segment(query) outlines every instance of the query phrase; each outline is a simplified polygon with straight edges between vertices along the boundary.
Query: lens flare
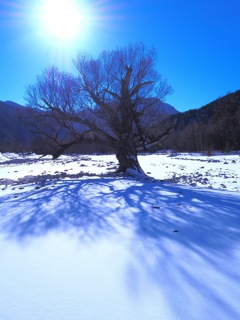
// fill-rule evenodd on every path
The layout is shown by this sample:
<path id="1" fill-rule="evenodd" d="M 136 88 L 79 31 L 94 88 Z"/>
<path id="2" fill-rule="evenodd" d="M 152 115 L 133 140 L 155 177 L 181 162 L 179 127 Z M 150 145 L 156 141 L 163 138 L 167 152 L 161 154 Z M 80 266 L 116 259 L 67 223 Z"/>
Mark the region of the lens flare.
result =
<path id="1" fill-rule="evenodd" d="M 65 40 L 76 38 L 83 31 L 86 18 L 84 14 L 84 9 L 80 7 L 76 1 L 72 0 L 51 0 L 45 2 L 40 11 L 39 17 L 42 30 L 50 37 Z"/>

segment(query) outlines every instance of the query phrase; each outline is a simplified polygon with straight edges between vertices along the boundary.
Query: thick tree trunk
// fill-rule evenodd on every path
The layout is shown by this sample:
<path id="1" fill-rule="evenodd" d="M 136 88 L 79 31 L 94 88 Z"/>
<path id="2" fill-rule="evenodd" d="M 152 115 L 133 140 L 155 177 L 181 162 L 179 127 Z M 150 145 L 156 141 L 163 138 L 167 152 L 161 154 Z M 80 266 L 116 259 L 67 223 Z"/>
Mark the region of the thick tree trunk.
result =
<path id="1" fill-rule="evenodd" d="M 116 156 L 119 163 L 119 167 L 117 171 L 120 172 L 126 173 L 130 173 L 134 175 L 145 175 L 145 174 L 140 165 L 138 161 L 136 148 L 131 140 L 132 139 L 122 139 L 119 142 L 117 151 Z"/>

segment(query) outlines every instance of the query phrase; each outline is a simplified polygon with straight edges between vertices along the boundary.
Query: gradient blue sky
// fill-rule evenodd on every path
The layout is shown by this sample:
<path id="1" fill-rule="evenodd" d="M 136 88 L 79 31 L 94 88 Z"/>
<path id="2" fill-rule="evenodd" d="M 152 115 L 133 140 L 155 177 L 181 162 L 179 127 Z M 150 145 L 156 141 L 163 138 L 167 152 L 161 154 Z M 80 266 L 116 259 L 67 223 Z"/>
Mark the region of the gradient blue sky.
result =
<path id="1" fill-rule="evenodd" d="M 75 41 L 58 42 L 51 39 L 38 22 L 38 10 L 42 0 L 0 0 L 0 101 L 11 100 L 21 104 L 25 104 L 24 97 L 25 87 L 29 84 L 34 83 L 37 75 L 46 67 L 53 64 L 58 66 L 63 70 L 72 71 L 72 60 L 79 50 L 85 50 L 97 55 L 101 50 L 114 48 L 128 44 L 129 42 L 142 41 L 148 46 L 155 46 L 158 51 L 158 69 L 173 87 L 174 93 L 165 100 L 180 111 L 201 107 L 222 95 L 240 89 L 240 0 L 94 0 L 78 0 L 79 4 L 88 12 L 88 21 L 85 28 Z"/>

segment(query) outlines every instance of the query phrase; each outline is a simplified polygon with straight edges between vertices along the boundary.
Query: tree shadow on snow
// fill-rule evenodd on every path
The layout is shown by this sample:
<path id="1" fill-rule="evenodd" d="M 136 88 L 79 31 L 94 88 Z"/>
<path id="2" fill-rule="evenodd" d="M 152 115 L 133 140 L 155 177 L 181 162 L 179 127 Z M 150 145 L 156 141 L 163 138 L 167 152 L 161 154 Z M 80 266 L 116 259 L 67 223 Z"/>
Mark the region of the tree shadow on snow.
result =
<path id="1" fill-rule="evenodd" d="M 135 215 L 134 224 L 136 236 L 130 247 L 134 257 L 127 268 L 128 282 L 131 289 L 136 285 L 136 278 L 143 268 L 154 284 L 164 289 L 165 295 L 179 319 L 195 319 L 196 315 L 193 307 L 186 304 L 196 304 L 203 299 L 209 304 L 208 309 L 218 310 L 222 318 L 238 319 L 240 315 L 237 302 L 233 305 L 230 296 L 235 296 L 237 301 L 239 277 L 238 265 L 232 266 L 227 261 L 238 261 L 234 258 L 240 238 L 240 194 L 203 189 L 192 189 L 182 186 L 156 183 L 146 184 L 137 186 L 133 186 L 126 190 L 123 190 L 117 194 L 123 196 L 129 207 L 137 206 L 139 210 Z M 228 288 L 220 288 L 227 278 Z M 189 313 L 185 314 L 187 308 Z"/>
<path id="2" fill-rule="evenodd" d="M 64 180 L 56 182 L 49 182 L 36 189 L 18 192 L 13 196 L 2 197 L 0 207 L 2 229 L 7 230 L 9 235 L 20 237 L 39 235 L 58 228 L 66 229 L 72 227 L 83 230 L 83 237 L 92 228 L 93 235 L 113 229 L 113 220 L 127 227 L 132 228 L 139 239 L 143 238 L 151 242 L 155 240 L 168 239 L 181 243 L 199 252 L 206 247 L 210 250 L 214 250 L 229 253 L 232 241 L 239 239 L 240 231 L 239 194 L 203 189 L 190 189 L 183 186 L 166 184 L 159 182 L 136 182 L 130 179 L 124 179 L 124 184 L 120 187 L 114 184 L 115 180 L 111 178 L 92 178 L 81 180 Z"/>
<path id="3" fill-rule="evenodd" d="M 112 228 L 108 220 L 109 212 L 95 208 L 94 199 L 94 195 L 88 199 L 86 197 L 88 186 L 92 186 L 95 182 L 91 179 L 82 181 L 74 180 L 70 182 L 49 182 L 39 186 L 39 185 L 33 190 L 20 192 L 10 199 L 8 197 L 2 201 L 2 208 L 0 207 L 2 225 L 2 229 L 11 238 L 15 238 L 19 240 L 44 235 L 51 231 L 75 231 L 82 239 L 87 238 L 91 239 L 97 237 L 102 232 L 109 232 Z M 4 210 L 4 202 L 8 208 Z M 99 179 L 96 180 L 99 184 Z"/>
<path id="4" fill-rule="evenodd" d="M 214 280 L 214 276 L 208 275 L 207 267 L 216 271 L 220 278 L 227 276 L 233 283 L 239 281 L 239 276 L 236 269 L 226 270 L 224 262 L 231 258 L 234 254 L 234 248 L 240 237 L 240 194 L 203 189 L 191 189 L 185 186 L 174 185 L 157 182 L 142 182 L 129 179 L 115 180 L 111 178 L 93 178 L 84 180 L 65 180 L 47 183 L 39 189 L 19 192 L 17 198 L 4 197 L 0 206 L 2 228 L 9 238 L 22 239 L 46 235 L 49 231 L 63 230 L 72 231 L 82 240 L 96 241 L 102 236 L 107 237 L 119 232 L 119 240 L 124 237 L 118 229 L 118 225 L 131 231 L 132 235 L 127 242 L 128 249 L 132 256 L 126 268 L 128 286 L 133 295 L 138 293 L 138 278 L 143 271 L 159 289 L 164 288 L 165 295 L 174 303 L 173 307 L 180 316 L 183 308 L 182 300 L 191 300 L 191 295 L 199 295 L 208 299 L 217 305 L 221 311 L 234 320 L 239 315 L 227 300 L 223 299 L 220 293 L 208 286 L 208 276 L 210 282 Z M 174 297 L 173 285 L 177 295 L 181 289 L 182 298 Z M 207 270 L 198 270 L 199 266 Z M 194 319 L 193 314 L 188 315 Z"/>

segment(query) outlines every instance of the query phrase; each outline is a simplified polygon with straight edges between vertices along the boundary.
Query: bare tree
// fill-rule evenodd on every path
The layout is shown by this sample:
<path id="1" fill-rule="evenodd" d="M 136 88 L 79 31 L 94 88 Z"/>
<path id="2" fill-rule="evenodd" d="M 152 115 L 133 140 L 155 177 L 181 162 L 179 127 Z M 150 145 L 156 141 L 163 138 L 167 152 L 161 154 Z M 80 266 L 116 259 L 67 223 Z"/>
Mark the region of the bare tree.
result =
<path id="1" fill-rule="evenodd" d="M 159 136 L 153 134 L 152 128 L 156 123 L 156 102 L 162 100 L 171 92 L 171 88 L 156 70 L 156 49 L 147 49 L 143 43 L 129 44 L 127 47 L 114 50 L 101 52 L 97 59 L 86 53 L 80 53 L 74 61 L 77 72 L 76 77 L 66 73 L 59 72 L 55 67 L 45 70 L 41 77 L 37 78 L 36 84 L 28 87 L 26 97 L 28 105 L 43 110 L 39 115 L 42 121 L 36 121 L 40 128 L 35 132 L 48 134 L 56 149 L 55 158 L 59 155 L 70 145 L 84 141 L 98 141 L 116 148 L 116 156 L 119 162 L 119 172 L 143 173 L 137 158 L 138 150 L 148 151 L 149 145 L 157 143 L 171 131 L 171 127 Z"/>
<path id="2" fill-rule="evenodd" d="M 31 131 L 38 135 L 42 142 L 40 148 L 42 152 L 51 153 L 54 159 L 58 157 L 72 145 L 80 143 L 84 139 L 84 135 L 88 131 L 86 127 L 80 126 L 78 124 L 81 119 L 78 115 L 82 109 L 77 90 L 75 78 L 70 74 L 61 72 L 55 67 L 51 67 L 44 70 L 41 76 L 38 76 L 35 84 L 27 87 L 25 98 L 28 106 L 32 107 L 28 112 L 25 119 L 31 127 Z"/>
<path id="3" fill-rule="evenodd" d="M 132 170 L 142 173 L 137 157 L 137 151 L 140 149 L 147 151 L 149 147 L 149 143 L 155 143 L 162 139 L 165 134 L 155 138 L 151 133 L 151 126 L 153 126 L 153 122 L 146 121 L 147 117 L 151 112 L 157 101 L 162 100 L 171 92 L 171 88 L 158 72 L 155 67 L 156 59 L 156 53 L 155 49 L 147 49 L 143 43 L 129 44 L 127 47 L 109 51 L 103 51 L 96 60 L 92 56 L 82 53 L 79 54 L 74 62 L 78 73 L 78 78 L 79 90 L 85 94 L 85 106 L 94 106 L 94 112 L 96 116 L 98 128 L 107 132 L 115 140 L 116 150 L 116 156 L 119 162 L 119 171 L 124 172 Z M 96 126 L 96 122 L 92 125 Z"/>

